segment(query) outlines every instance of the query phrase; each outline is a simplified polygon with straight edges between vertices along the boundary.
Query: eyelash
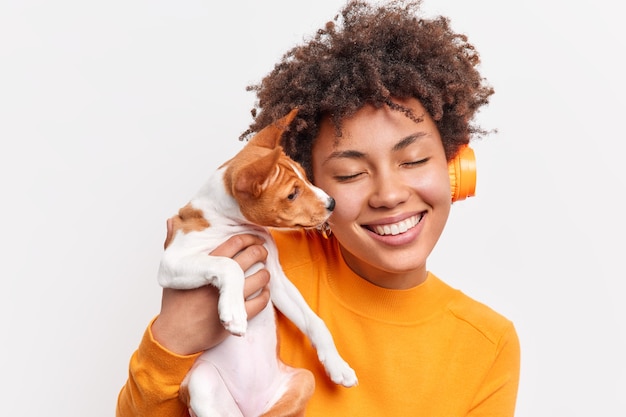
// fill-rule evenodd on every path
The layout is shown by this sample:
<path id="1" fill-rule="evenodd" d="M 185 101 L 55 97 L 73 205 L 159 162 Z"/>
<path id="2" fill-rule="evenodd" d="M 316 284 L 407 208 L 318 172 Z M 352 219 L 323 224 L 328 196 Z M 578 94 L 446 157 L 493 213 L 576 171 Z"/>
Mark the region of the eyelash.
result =
<path id="1" fill-rule="evenodd" d="M 341 176 L 335 176 L 335 179 L 339 182 L 345 182 L 355 178 L 361 174 L 362 173 L 358 173 L 356 174 Z"/>
<path id="2" fill-rule="evenodd" d="M 420 160 L 408 162 L 401 165 L 405 165 L 412 166 L 421 165 L 427 162 L 430 158 L 425 158 Z"/>

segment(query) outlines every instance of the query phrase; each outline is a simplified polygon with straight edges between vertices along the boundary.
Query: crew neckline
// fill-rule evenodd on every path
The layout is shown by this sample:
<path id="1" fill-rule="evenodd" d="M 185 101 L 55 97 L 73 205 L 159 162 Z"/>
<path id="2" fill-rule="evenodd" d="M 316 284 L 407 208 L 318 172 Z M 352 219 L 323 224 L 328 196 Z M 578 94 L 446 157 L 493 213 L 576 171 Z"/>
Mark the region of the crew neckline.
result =
<path id="1" fill-rule="evenodd" d="M 429 271 L 425 280 L 416 286 L 408 289 L 389 289 L 378 286 L 361 277 L 351 270 L 343 258 L 336 239 L 331 239 L 332 249 L 327 255 L 329 266 L 325 280 L 332 294 L 347 308 L 363 316 L 373 319 L 398 324 L 409 324 L 425 320 L 442 311 L 447 303 L 446 299 L 451 297 L 450 288 L 442 281 Z"/>

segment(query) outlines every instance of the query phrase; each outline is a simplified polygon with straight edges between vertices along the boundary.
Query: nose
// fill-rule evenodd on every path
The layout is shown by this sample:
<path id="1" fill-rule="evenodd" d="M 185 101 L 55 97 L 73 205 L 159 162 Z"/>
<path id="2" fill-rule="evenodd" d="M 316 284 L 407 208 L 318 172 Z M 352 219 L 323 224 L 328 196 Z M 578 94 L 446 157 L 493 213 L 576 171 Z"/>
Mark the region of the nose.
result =
<path id="1" fill-rule="evenodd" d="M 329 196 L 326 208 L 329 212 L 332 212 L 334 210 L 335 206 L 335 199 Z"/>
<path id="2" fill-rule="evenodd" d="M 374 184 L 375 188 L 370 195 L 370 205 L 375 208 L 380 208 L 384 207 L 388 208 L 392 208 L 408 200 L 410 192 L 408 188 L 401 178 L 394 176 L 385 176 L 379 178 Z"/>

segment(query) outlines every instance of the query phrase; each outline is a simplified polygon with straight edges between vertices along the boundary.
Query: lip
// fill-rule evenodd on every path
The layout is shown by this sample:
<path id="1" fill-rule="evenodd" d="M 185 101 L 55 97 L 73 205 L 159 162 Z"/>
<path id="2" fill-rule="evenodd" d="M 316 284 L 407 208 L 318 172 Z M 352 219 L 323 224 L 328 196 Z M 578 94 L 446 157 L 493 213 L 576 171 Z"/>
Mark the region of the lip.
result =
<path id="1" fill-rule="evenodd" d="M 412 241 L 419 233 L 422 228 L 422 224 L 427 212 L 420 212 L 404 216 L 394 217 L 363 225 L 363 228 L 369 232 L 374 237 L 387 243 L 402 244 Z"/>

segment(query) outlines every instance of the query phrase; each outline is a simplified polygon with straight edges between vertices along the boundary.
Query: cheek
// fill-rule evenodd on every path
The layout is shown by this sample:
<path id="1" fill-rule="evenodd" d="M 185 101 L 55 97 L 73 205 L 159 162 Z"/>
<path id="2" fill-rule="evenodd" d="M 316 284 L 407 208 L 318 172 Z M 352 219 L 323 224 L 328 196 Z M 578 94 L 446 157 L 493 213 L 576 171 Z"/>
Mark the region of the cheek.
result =
<path id="1" fill-rule="evenodd" d="M 430 199 L 436 202 L 449 202 L 451 198 L 451 185 L 448 171 L 446 166 L 446 169 L 434 171 L 432 177 L 429 182 L 424 188 L 424 193 L 427 194 Z"/>
<path id="2" fill-rule="evenodd" d="M 432 205 L 451 204 L 451 189 L 449 163 L 446 159 L 443 144 L 441 140 L 431 143 L 432 158 L 424 171 L 425 183 L 423 189 L 424 198 L 428 198 Z"/>
<path id="3" fill-rule="evenodd" d="M 365 204 L 361 197 L 347 193 L 337 193 L 335 199 L 335 208 L 329 220 L 332 225 L 345 224 L 358 218 L 361 209 Z"/>
<path id="4" fill-rule="evenodd" d="M 335 200 L 335 208 L 329 220 L 331 224 L 336 222 L 341 223 L 354 218 L 358 215 L 359 209 L 364 203 L 358 193 L 348 192 L 344 189 L 341 189 L 332 183 L 324 181 L 324 179 L 318 179 L 315 184 Z"/>
<path id="5" fill-rule="evenodd" d="M 418 175 L 407 175 L 405 178 L 406 183 L 423 202 L 432 207 L 451 204 L 451 197 L 450 180 L 447 167 L 440 167 L 442 168 L 432 169 L 427 172 L 423 172 Z"/>

